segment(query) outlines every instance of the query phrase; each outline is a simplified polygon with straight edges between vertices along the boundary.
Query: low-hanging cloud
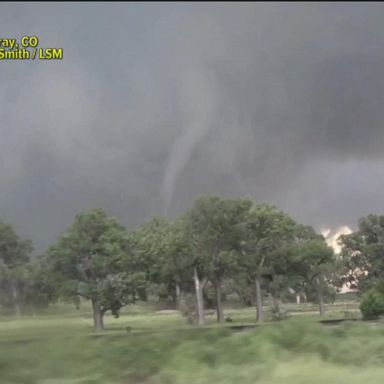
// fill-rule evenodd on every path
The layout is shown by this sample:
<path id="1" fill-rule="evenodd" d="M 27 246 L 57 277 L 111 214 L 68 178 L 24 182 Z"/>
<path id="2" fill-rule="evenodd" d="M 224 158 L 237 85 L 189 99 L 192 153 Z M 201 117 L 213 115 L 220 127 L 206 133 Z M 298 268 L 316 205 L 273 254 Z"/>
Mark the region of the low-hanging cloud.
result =
<path id="1" fill-rule="evenodd" d="M 39 251 L 52 242 L 80 210 L 93 206 L 102 206 L 132 228 L 156 213 L 173 217 L 187 209 L 198 194 L 211 192 L 223 195 L 251 195 L 257 200 L 277 204 L 303 222 L 322 228 L 353 227 L 360 216 L 373 211 L 380 212 L 384 202 L 380 191 L 383 187 L 384 93 L 383 6 L 379 4 L 218 4 L 118 4 L 1 4 L 0 17 L 4 37 L 38 35 L 41 46 L 64 48 L 64 60 L 60 62 L 0 62 L 0 172 L 1 178 L 0 215 L 15 225 L 23 235 L 33 238 Z"/>

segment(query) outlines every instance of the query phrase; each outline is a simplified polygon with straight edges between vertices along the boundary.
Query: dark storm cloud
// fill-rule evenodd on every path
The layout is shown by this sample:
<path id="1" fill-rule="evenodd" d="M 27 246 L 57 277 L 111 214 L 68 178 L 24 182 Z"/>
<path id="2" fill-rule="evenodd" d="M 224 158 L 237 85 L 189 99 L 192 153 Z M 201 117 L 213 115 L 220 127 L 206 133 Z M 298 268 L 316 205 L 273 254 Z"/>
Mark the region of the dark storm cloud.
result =
<path id="1" fill-rule="evenodd" d="M 42 46 L 64 48 L 63 62 L 0 62 L 0 167 L 1 177 L 0 214 L 43 249 L 68 225 L 79 210 L 101 205 L 132 228 L 156 213 L 172 217 L 188 208 L 197 194 L 211 192 L 228 195 L 251 195 L 257 200 L 278 204 L 299 219 L 318 228 L 325 226 L 354 225 L 358 217 L 369 212 L 380 212 L 384 202 L 380 192 L 383 187 L 384 97 L 384 6 L 380 4 L 298 4 L 224 3 L 204 4 L 73 3 L 69 4 L 1 4 L 0 9 L 1 36 L 8 37 L 37 34 Z"/>

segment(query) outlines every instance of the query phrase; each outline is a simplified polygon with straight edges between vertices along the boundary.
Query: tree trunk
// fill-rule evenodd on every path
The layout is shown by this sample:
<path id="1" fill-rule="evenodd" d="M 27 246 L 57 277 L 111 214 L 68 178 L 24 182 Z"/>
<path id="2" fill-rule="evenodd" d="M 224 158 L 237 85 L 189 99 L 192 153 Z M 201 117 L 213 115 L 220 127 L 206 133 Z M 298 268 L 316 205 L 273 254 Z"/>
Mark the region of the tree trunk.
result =
<path id="1" fill-rule="evenodd" d="M 97 300 L 92 299 L 93 313 L 93 320 L 94 330 L 96 331 L 100 331 L 104 330 L 104 324 L 103 319 L 104 313 L 101 308 L 100 305 Z"/>
<path id="2" fill-rule="evenodd" d="M 276 314 L 280 312 L 279 303 L 279 301 L 276 293 L 274 289 L 271 292 L 272 303 L 273 309 L 274 310 Z"/>
<path id="3" fill-rule="evenodd" d="M 181 292 L 180 286 L 178 282 L 176 282 L 175 287 L 176 307 L 177 310 L 181 309 L 180 308 Z"/>
<path id="4" fill-rule="evenodd" d="M 216 305 L 217 317 L 217 321 L 218 323 L 222 323 L 224 322 L 224 318 L 222 300 L 222 289 L 221 284 L 222 286 L 221 277 L 217 277 L 215 284 L 216 294 Z"/>
<path id="5" fill-rule="evenodd" d="M 194 274 L 193 278 L 194 278 L 195 291 L 197 308 L 198 322 L 199 326 L 204 324 L 204 312 L 203 291 L 203 286 L 200 281 L 196 268 L 194 268 Z"/>
<path id="6" fill-rule="evenodd" d="M 318 295 L 319 309 L 320 316 L 323 316 L 325 313 L 324 299 L 321 285 L 319 277 L 316 277 L 316 283 L 315 281 L 316 286 L 317 294 Z"/>
<path id="7" fill-rule="evenodd" d="M 262 300 L 261 281 L 261 277 L 258 273 L 255 277 L 255 282 L 254 280 L 255 285 L 255 289 L 256 305 L 257 312 L 256 321 L 259 323 L 263 322 L 263 305 Z"/>
<path id="8" fill-rule="evenodd" d="M 11 288 L 12 292 L 12 297 L 14 305 L 14 312 L 16 317 L 19 318 L 21 315 L 21 311 L 18 294 L 17 288 L 15 284 L 12 284 Z"/>

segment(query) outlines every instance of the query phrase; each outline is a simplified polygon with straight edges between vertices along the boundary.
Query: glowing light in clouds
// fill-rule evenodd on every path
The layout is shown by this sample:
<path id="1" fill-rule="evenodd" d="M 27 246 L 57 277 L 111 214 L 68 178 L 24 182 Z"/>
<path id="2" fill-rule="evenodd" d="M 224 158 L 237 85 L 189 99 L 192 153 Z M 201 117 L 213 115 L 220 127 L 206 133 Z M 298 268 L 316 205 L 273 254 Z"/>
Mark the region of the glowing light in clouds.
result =
<path id="1" fill-rule="evenodd" d="M 324 236 L 327 243 L 330 246 L 334 249 L 335 253 L 340 253 L 341 249 L 340 245 L 338 244 L 337 240 L 340 235 L 353 233 L 352 232 L 352 230 L 347 226 L 342 226 L 333 231 L 329 228 L 321 230 L 321 234 Z M 344 293 L 352 291 L 348 286 L 349 285 L 344 284 L 340 292 Z"/>
<path id="2" fill-rule="evenodd" d="M 337 242 L 337 240 L 340 235 L 353 233 L 352 232 L 352 230 L 347 226 L 342 226 L 333 231 L 332 230 L 328 228 L 321 231 L 321 233 L 325 238 L 328 245 L 332 247 L 336 253 L 340 253 L 341 249 L 340 245 Z"/>

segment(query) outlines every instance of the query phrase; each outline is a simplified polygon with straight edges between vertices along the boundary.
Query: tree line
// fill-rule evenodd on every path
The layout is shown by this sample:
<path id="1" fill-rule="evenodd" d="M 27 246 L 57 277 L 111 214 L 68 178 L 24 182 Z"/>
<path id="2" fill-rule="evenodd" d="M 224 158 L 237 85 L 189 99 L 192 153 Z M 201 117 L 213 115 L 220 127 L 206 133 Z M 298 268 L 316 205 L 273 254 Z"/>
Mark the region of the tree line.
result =
<path id="1" fill-rule="evenodd" d="M 197 198 L 189 210 L 172 221 L 156 216 L 131 232 L 114 217 L 109 217 L 103 209 L 92 209 L 79 213 L 72 224 L 44 254 L 32 259 L 32 243 L 19 237 L 8 223 L 0 223 L 0 299 L 3 309 L 10 308 L 17 316 L 24 309 L 46 306 L 59 300 L 72 300 L 78 305 L 83 299 L 92 302 L 94 329 L 104 329 L 103 318 L 107 310 L 117 317 L 121 308 L 138 300 L 146 300 L 150 296 L 173 301 L 176 307 L 192 322 L 204 325 L 206 305 L 215 309 L 218 323 L 225 321 L 223 303 L 226 292 L 236 293 L 245 304 L 255 306 L 256 320 L 262 323 L 264 316 L 263 301 L 268 294 L 272 303 L 272 314 L 280 316 L 280 302 L 289 296 L 304 297 L 318 304 L 320 315 L 324 314 L 326 301 L 330 301 L 343 283 L 347 283 L 363 292 L 368 291 L 384 278 L 384 217 L 371 215 L 359 221 L 359 230 L 349 235 L 340 236 L 342 251 L 339 257 L 326 243 L 325 239 L 310 226 L 302 225 L 273 205 L 256 203 L 248 198 L 224 198 L 210 195 Z"/>

